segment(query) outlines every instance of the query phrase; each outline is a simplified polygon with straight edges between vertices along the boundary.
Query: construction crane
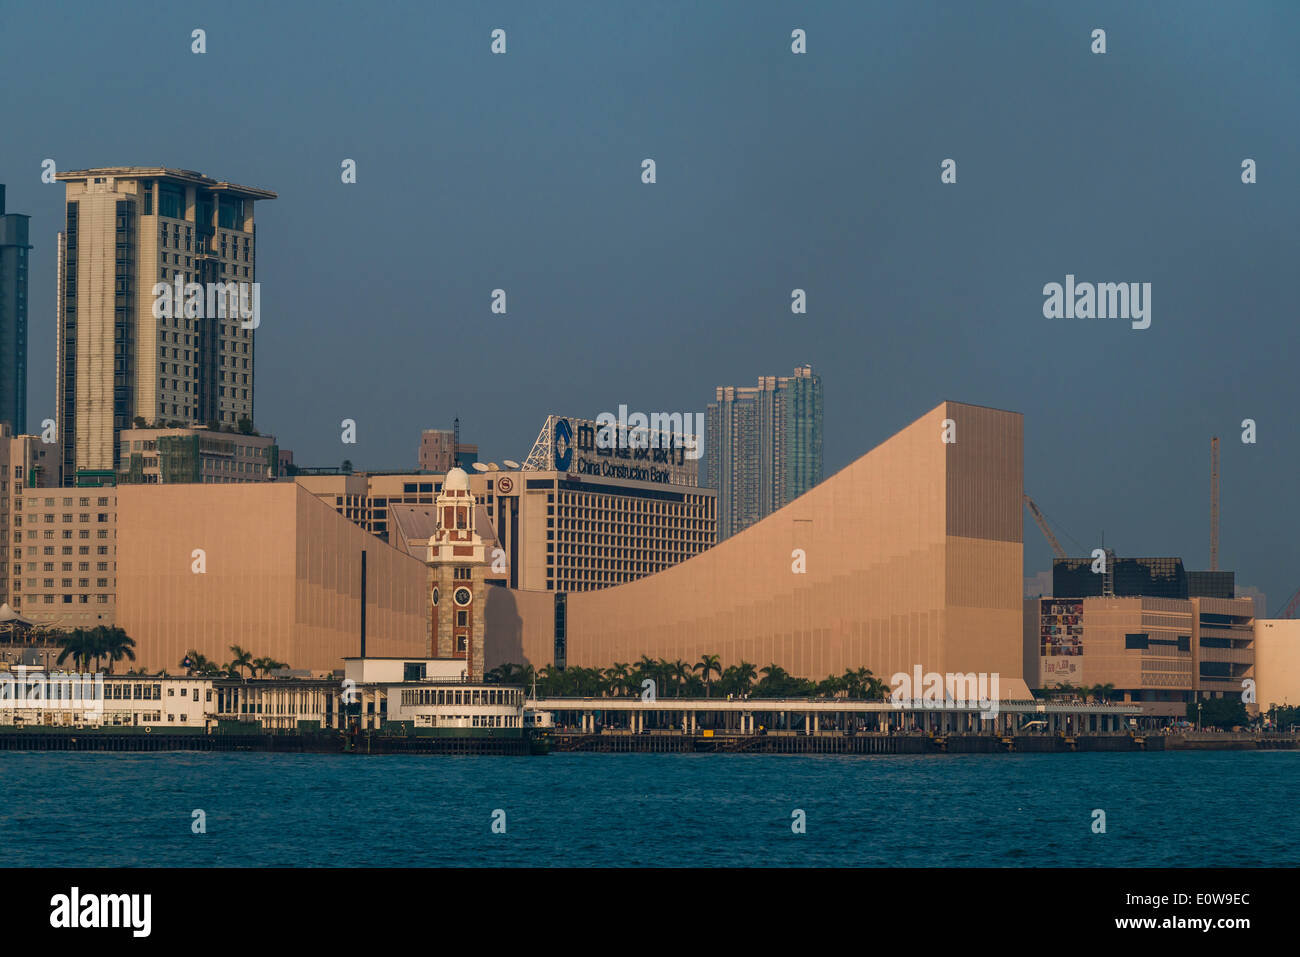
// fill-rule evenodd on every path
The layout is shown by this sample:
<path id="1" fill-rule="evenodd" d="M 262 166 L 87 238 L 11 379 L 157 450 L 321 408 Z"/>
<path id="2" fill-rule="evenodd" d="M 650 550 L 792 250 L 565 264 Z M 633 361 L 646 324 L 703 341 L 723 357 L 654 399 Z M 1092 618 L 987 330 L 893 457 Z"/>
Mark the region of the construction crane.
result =
<path id="1" fill-rule="evenodd" d="M 1211 489 L 1211 527 L 1210 550 L 1210 571 L 1218 571 L 1219 525 L 1219 440 L 1216 435 L 1212 440 Z"/>
<path id="2" fill-rule="evenodd" d="M 1062 559 L 1067 558 L 1067 554 L 1049 527 L 1043 514 L 1029 495 L 1024 492 L 1023 500 L 1052 549 L 1056 557 Z"/>
<path id="3" fill-rule="evenodd" d="M 1290 619 L 1295 617 L 1298 609 L 1300 609 L 1300 590 L 1297 590 L 1289 599 L 1281 611 L 1275 617 L 1283 619 Z"/>

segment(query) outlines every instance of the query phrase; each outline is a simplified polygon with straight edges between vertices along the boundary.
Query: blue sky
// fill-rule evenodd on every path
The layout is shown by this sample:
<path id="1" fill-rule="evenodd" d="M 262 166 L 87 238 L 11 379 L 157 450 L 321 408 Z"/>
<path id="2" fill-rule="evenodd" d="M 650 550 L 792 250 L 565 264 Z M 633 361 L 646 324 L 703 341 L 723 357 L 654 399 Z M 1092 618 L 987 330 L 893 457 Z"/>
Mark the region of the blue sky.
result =
<path id="1" fill-rule="evenodd" d="M 257 337 L 256 420 L 307 464 L 412 467 L 421 427 L 460 425 L 488 459 L 523 458 L 547 412 L 592 416 L 604 410 L 702 411 L 717 384 L 744 384 L 808 361 L 825 379 L 826 471 L 837 470 L 947 397 L 1026 414 L 1026 488 L 1070 536 L 1091 547 L 1102 535 L 1121 555 L 1181 554 L 1192 568 L 1208 567 L 1209 436 L 1223 437 L 1220 565 L 1267 592 L 1272 611 L 1300 584 L 1295 495 L 1298 452 L 1295 356 L 1300 5 L 1292 3 L 879 3 L 703 2 L 64 4 L 8 1 L 0 7 L 0 60 L 4 65 L 0 168 L 10 210 L 33 216 L 29 420 L 53 415 L 55 241 L 64 189 L 39 182 L 44 157 L 67 169 L 123 164 L 177 166 L 280 193 L 258 209 L 262 325 Z M 1043 286 L 1070 273 L 1086 282 L 1152 282 L 1152 325 L 1043 318 Z M 1050 551 L 1027 520 L 1026 574 L 1049 568 Z M 808 315 L 790 314 L 790 290 L 807 289 Z M 358 445 L 340 444 L 341 419 L 358 421 Z M 508 314 L 490 314 L 490 291 L 507 290 Z M 507 30 L 507 54 L 491 56 L 489 32 Z M 789 52 L 793 28 L 807 30 L 808 54 Z M 1242 419 L 1257 420 L 1258 444 L 1240 443 Z M 1257 160 L 1258 184 L 1241 184 L 1240 162 Z M 358 183 L 340 183 L 342 159 L 358 161 Z M 957 184 L 940 184 L 940 162 L 957 160 Z M 190 53 L 192 29 L 207 30 L 207 54 Z M 643 158 L 656 159 L 657 184 L 640 183 Z M 1092 55 L 1090 32 L 1107 30 L 1107 53 Z"/>

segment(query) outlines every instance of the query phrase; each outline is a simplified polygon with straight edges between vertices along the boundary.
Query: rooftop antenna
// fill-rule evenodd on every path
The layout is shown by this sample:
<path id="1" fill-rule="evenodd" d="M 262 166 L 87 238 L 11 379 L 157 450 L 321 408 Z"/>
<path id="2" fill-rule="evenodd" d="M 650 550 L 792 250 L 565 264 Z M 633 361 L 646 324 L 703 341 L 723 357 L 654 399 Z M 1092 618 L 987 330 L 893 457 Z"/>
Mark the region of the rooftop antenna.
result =
<path id="1" fill-rule="evenodd" d="M 452 467 L 459 467 L 459 418 L 455 416 L 453 430 L 453 458 Z"/>

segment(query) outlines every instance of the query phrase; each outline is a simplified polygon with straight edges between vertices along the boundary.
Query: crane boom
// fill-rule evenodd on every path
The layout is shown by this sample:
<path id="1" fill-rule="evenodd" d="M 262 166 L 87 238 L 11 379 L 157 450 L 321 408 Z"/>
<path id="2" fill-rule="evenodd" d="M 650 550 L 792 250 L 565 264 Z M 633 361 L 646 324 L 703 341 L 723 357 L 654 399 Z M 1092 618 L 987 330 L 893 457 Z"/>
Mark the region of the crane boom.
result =
<path id="1" fill-rule="evenodd" d="M 1049 527 L 1044 516 L 1028 494 L 1024 493 L 1024 503 L 1028 507 L 1038 526 L 1047 540 L 1057 558 L 1066 558 L 1067 554 Z"/>
<path id="2" fill-rule="evenodd" d="M 1211 489 L 1211 529 L 1210 552 L 1210 571 L 1218 571 L 1219 529 L 1219 440 L 1216 435 L 1212 440 Z"/>

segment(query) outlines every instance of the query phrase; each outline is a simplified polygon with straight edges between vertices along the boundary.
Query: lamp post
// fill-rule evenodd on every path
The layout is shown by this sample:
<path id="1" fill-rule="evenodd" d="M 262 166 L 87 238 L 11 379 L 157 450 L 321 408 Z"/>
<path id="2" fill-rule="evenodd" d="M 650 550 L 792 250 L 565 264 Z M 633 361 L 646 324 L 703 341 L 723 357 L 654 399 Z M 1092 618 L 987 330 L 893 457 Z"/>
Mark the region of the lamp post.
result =
<path id="1" fill-rule="evenodd" d="M 1202 702 L 1198 699 L 1197 703 L 1198 723 L 1198 731 L 1202 730 L 1203 728 L 1201 713 L 1202 713 Z"/>

